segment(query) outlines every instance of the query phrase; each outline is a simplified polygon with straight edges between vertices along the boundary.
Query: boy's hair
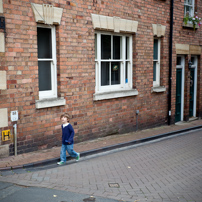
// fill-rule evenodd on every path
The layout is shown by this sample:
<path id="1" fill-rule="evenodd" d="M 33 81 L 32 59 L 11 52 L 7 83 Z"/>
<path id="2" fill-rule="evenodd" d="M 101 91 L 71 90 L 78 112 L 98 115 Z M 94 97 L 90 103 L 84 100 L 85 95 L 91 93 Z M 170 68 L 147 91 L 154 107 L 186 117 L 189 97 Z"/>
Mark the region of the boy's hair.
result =
<path id="1" fill-rule="evenodd" d="M 66 117 L 69 123 L 70 117 L 71 116 L 67 113 L 65 113 L 61 115 L 60 118 L 61 120 L 62 117 Z"/>

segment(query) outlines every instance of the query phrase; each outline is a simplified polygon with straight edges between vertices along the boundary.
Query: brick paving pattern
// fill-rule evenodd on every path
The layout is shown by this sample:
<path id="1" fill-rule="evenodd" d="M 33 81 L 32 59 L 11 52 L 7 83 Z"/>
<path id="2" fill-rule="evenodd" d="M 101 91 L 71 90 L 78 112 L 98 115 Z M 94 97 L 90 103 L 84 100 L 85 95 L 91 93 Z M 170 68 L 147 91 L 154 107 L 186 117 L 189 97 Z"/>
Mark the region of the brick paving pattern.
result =
<path id="1" fill-rule="evenodd" d="M 202 130 L 197 131 L 151 143 L 146 144 L 118 152 L 113 152 L 107 155 L 85 160 L 81 158 L 80 162 L 50 169 L 43 170 L 35 172 L 30 172 L 19 174 L 13 174 L 5 177 L 1 176 L 0 181 L 10 182 L 27 186 L 33 186 L 50 188 L 60 190 L 66 190 L 68 191 L 105 197 L 124 201 L 145 202 L 198 202 L 202 202 L 202 149 L 201 145 L 202 141 Z M 110 183 L 118 183 L 119 188 L 109 186 Z"/>
<path id="2" fill-rule="evenodd" d="M 161 134 L 188 128 L 202 125 L 202 119 L 201 119 L 189 122 L 187 122 L 177 125 L 172 125 L 168 126 L 168 125 L 163 126 L 149 129 L 135 132 L 132 132 L 127 134 L 115 135 L 90 141 L 82 142 L 74 145 L 75 151 L 80 152 L 96 149 L 112 145 L 130 141 L 136 140 L 153 136 Z M 8 156 L 10 157 L 0 159 L 0 168 L 11 167 L 20 166 L 26 164 L 32 163 L 49 159 L 55 158 L 59 158 L 60 150 L 61 147 L 52 147 L 54 148 L 33 152 L 27 153 L 16 156 Z"/>

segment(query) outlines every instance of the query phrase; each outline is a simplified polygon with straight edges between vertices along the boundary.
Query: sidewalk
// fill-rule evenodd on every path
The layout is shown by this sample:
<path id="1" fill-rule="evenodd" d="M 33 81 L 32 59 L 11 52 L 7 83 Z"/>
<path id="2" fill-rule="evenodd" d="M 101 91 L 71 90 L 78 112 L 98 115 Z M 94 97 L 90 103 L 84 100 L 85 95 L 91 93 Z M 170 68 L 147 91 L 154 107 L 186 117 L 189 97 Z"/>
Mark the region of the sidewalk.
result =
<path id="1" fill-rule="evenodd" d="M 148 141 L 162 137 L 168 136 L 180 131 L 185 131 L 196 128 L 202 128 L 202 119 L 199 120 L 196 120 L 188 122 L 184 122 L 173 125 L 167 126 L 169 125 L 138 131 L 125 134 L 109 136 L 110 137 L 99 138 L 95 140 L 87 141 L 76 144 L 74 146 L 75 151 L 81 153 L 81 157 L 86 155 L 93 154 L 112 149 L 139 143 L 142 142 Z M 17 156 L 11 156 L 4 158 L 0 159 L 0 171 L 28 167 L 40 165 L 52 162 L 56 162 L 59 161 L 60 149 L 62 147 L 53 147 L 53 148 L 29 153 L 21 154 Z"/>

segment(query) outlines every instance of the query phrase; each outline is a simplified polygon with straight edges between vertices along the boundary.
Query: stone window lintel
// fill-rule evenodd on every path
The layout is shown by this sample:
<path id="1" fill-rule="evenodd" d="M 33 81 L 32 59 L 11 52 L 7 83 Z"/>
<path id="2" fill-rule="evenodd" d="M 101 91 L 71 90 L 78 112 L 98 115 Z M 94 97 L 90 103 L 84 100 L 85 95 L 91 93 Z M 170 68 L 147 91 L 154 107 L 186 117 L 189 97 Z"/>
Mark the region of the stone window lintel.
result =
<path id="1" fill-rule="evenodd" d="M 94 29 L 98 30 L 102 30 L 113 31 L 117 33 L 123 32 L 128 33 L 135 33 L 137 32 L 138 22 L 136 21 L 131 20 L 123 19 L 119 17 L 113 16 L 115 17 L 103 16 L 104 15 L 91 14 L 93 26 Z"/>
<path id="2" fill-rule="evenodd" d="M 53 25 L 58 25 L 60 24 L 63 12 L 63 8 L 53 7 L 52 5 L 46 4 L 39 4 L 31 3 L 32 9 L 35 17 L 35 21 L 38 23 L 41 23 Z"/>
<path id="3" fill-rule="evenodd" d="M 160 24 L 152 24 L 153 31 L 153 35 L 158 37 L 162 37 L 166 35 L 165 34 L 166 26 L 164 26 Z"/>

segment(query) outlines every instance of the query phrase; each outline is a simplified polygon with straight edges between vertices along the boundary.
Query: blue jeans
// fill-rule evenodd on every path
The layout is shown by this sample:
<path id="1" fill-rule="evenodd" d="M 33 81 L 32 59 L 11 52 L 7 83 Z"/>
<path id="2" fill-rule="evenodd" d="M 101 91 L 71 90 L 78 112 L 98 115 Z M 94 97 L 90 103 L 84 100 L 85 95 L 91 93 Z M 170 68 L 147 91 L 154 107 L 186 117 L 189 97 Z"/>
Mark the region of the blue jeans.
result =
<path id="1" fill-rule="evenodd" d="M 73 149 L 73 144 L 69 145 L 66 145 L 62 144 L 60 155 L 60 160 L 64 162 L 66 162 L 66 150 L 70 156 L 74 158 L 76 158 L 78 156 L 78 152 L 77 154 Z"/>

